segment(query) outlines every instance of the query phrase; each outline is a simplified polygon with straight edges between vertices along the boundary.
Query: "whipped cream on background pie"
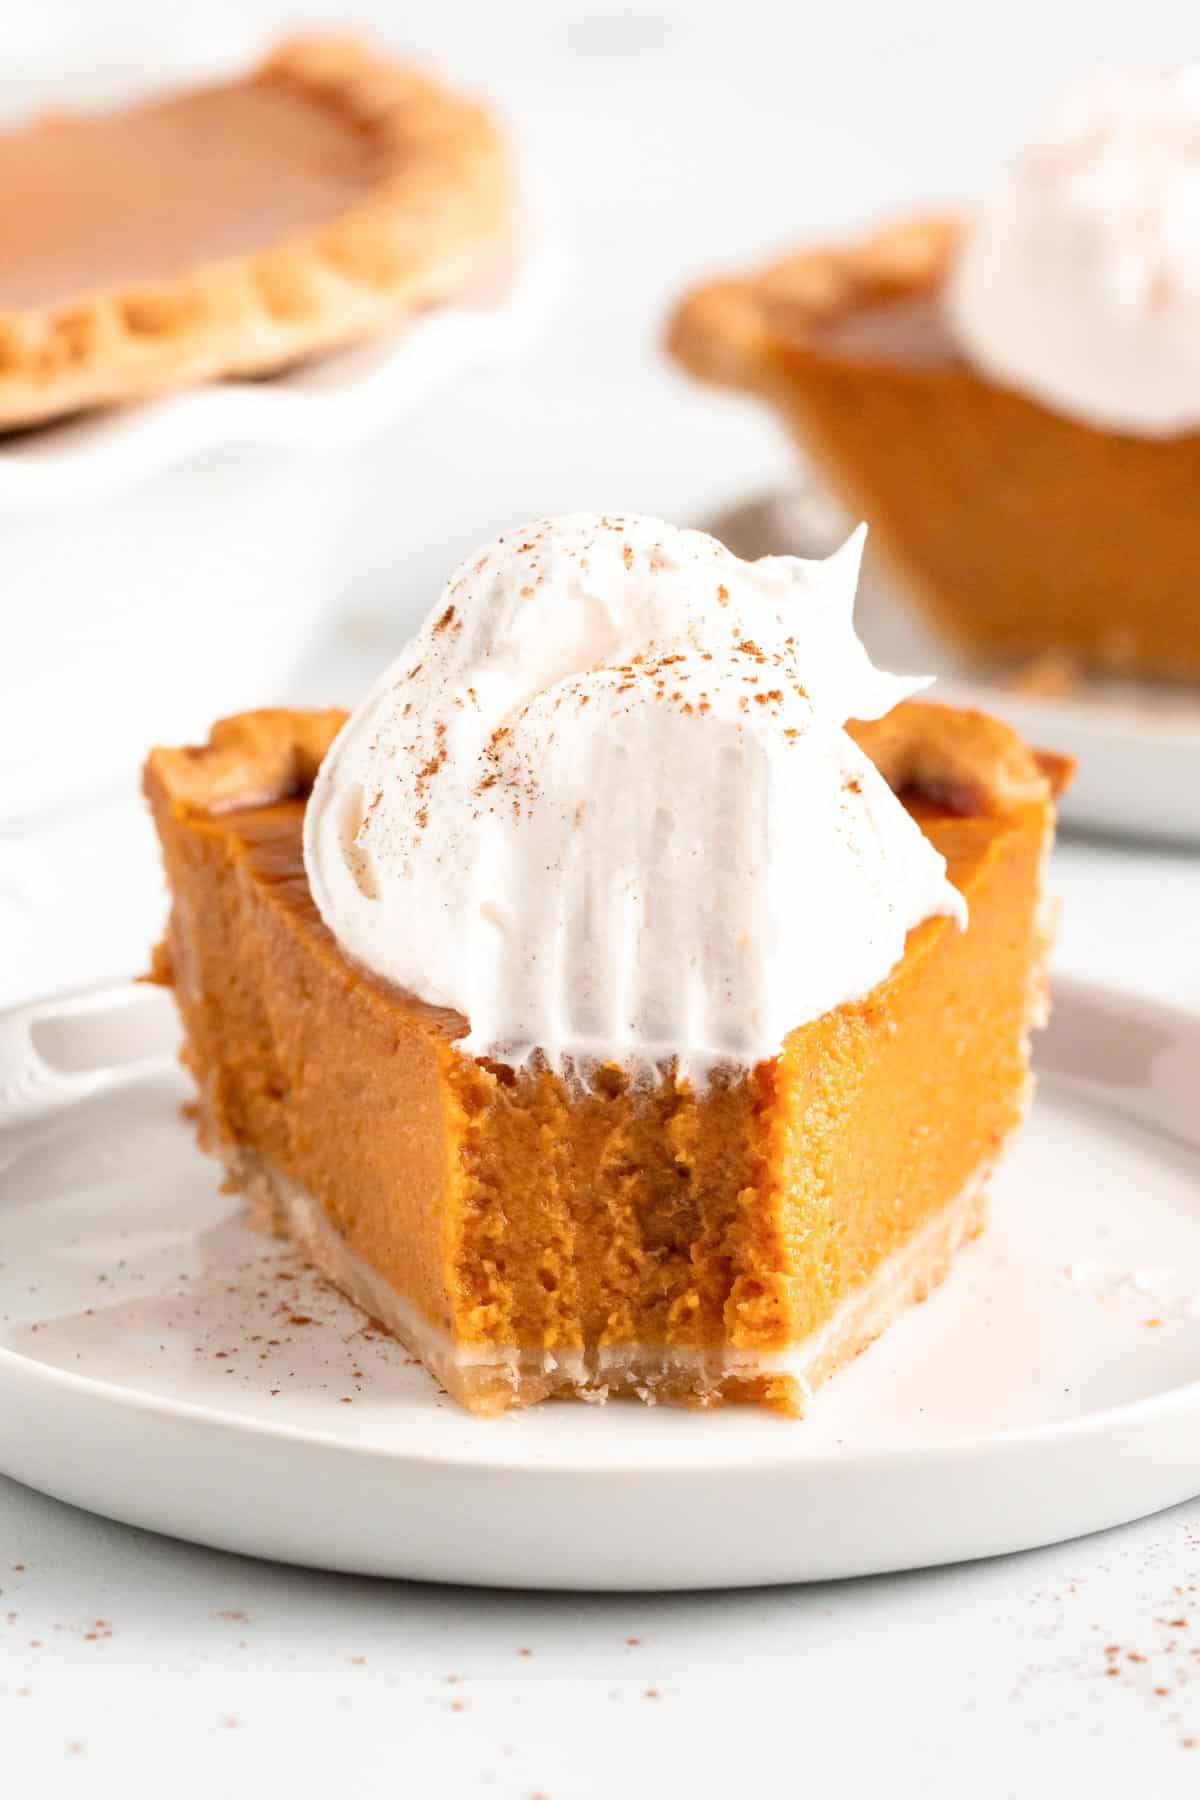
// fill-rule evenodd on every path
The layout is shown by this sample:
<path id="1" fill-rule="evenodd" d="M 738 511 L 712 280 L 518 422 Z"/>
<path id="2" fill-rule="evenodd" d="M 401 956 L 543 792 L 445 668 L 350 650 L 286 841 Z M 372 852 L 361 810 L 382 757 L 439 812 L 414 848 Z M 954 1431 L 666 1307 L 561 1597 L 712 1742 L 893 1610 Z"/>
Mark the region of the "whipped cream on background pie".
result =
<path id="1" fill-rule="evenodd" d="M 951 266 L 945 297 L 947 322 L 963 353 L 984 372 L 1079 420 L 1117 432 L 1166 437 L 1200 428 L 1200 64 L 1184 70 L 1114 70 L 1069 96 L 1040 140 L 1023 156 L 999 190 L 979 205 Z"/>

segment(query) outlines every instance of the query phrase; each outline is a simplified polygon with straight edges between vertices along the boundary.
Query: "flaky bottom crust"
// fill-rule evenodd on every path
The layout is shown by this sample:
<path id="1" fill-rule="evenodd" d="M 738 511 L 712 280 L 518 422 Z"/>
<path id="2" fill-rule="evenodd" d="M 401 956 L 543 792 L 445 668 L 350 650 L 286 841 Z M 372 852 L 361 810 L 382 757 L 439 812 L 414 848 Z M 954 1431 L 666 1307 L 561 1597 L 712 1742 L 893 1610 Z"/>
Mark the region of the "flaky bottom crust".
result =
<path id="1" fill-rule="evenodd" d="M 246 1196 L 254 1224 L 291 1240 L 326 1279 L 416 1355 L 453 1398 L 475 1414 L 489 1416 L 551 1398 L 572 1398 L 598 1404 L 617 1396 L 635 1396 L 647 1404 L 668 1403 L 701 1409 L 731 1402 L 752 1402 L 801 1417 L 814 1389 L 865 1349 L 907 1307 L 926 1298 L 943 1279 L 958 1248 L 982 1231 L 987 1221 L 987 1186 L 995 1160 L 976 1172 L 962 1192 L 880 1265 L 871 1278 L 847 1295 L 827 1323 L 805 1340 L 781 1350 L 753 1351 L 728 1346 L 705 1349 L 626 1343 L 550 1349 L 512 1345 L 462 1344 L 425 1318 L 347 1244 L 313 1197 L 251 1151 L 236 1146 L 223 1153 L 229 1181 Z"/>

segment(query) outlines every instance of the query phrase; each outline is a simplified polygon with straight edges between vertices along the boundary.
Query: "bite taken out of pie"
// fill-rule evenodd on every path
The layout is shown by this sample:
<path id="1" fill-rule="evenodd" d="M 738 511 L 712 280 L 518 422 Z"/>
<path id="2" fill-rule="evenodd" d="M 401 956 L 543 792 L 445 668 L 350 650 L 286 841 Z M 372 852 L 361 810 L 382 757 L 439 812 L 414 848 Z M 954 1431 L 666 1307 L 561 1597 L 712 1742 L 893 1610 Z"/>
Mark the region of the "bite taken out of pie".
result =
<path id="1" fill-rule="evenodd" d="M 225 376 L 261 376 L 380 330 L 430 306 L 473 293 L 503 278 L 513 253 L 513 191 L 506 147 L 488 111 L 427 73 L 346 38 L 308 37 L 285 43 L 245 76 L 102 113 L 56 113 L 0 135 L 0 431 Z"/>
<path id="2" fill-rule="evenodd" d="M 239 1187 L 335 1284 L 408 1345 L 453 1396 L 480 1414 L 556 1396 L 601 1399 L 614 1393 L 698 1405 L 748 1399 L 796 1414 L 815 1387 L 942 1278 L 956 1250 L 984 1225 L 987 1181 L 1027 1106 L 1029 1032 L 1045 1010 L 1045 865 L 1065 762 L 1034 753 L 997 720 L 905 698 L 912 685 L 873 670 L 851 630 L 854 547 L 825 563 L 741 563 L 712 540 L 640 518 L 587 516 L 515 530 L 462 565 L 415 642 L 354 715 L 270 710 L 221 721 L 205 746 L 154 750 L 144 774 L 171 890 L 171 919 L 153 973 L 175 991 L 198 1095 L 199 1136 Z"/>
<path id="3" fill-rule="evenodd" d="M 808 246 L 764 266 L 703 283 L 683 298 L 668 329 L 672 353 L 694 375 L 760 396 L 778 413 L 853 516 L 864 516 L 900 585 L 948 636 L 992 659 L 1022 659 L 1060 652 L 1079 669 L 1200 678 L 1200 610 L 1193 587 L 1200 549 L 1200 365 L 1195 324 L 1200 296 L 1200 90 L 1185 72 L 1112 72 L 1076 96 L 1002 187 L 969 215 L 913 216 L 840 245 Z"/>

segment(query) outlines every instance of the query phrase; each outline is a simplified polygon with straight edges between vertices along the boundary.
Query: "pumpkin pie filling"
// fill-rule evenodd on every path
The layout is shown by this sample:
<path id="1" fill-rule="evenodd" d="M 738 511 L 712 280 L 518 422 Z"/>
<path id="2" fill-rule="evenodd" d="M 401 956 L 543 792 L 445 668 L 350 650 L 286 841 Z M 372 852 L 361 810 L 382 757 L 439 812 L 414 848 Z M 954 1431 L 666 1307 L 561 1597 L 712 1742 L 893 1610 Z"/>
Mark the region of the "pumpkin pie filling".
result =
<path id="1" fill-rule="evenodd" d="M 315 94 L 277 80 L 261 79 L 240 85 L 213 86 L 113 115 L 52 117 L 23 132 L 0 134 L 0 238 L 16 250 L 0 265 L 0 310 L 60 305 L 74 295 L 149 282 L 211 260 L 246 254 L 299 229 L 311 228 L 364 198 L 383 170 L 379 144 Z"/>
<path id="2" fill-rule="evenodd" d="M 199 1137 L 271 1222 L 294 1237 L 329 1278 L 408 1344 L 460 1402 L 483 1414 L 557 1395 L 597 1399 L 620 1392 L 696 1405 L 748 1399 L 797 1413 L 812 1389 L 941 1279 L 956 1248 L 984 1224 L 986 1181 L 1028 1101 L 1028 1032 L 1042 1009 L 1047 926 L 1041 881 L 1064 762 L 1034 757 L 1008 729 L 974 714 L 910 702 L 853 734 L 896 789 L 970 905 L 969 929 L 932 917 L 910 931 L 901 961 L 871 993 L 791 1032 L 777 1059 L 714 1075 L 702 1090 L 669 1071 L 651 1085 L 600 1065 L 584 1085 L 535 1062 L 519 1069 L 463 1052 L 464 1017 L 420 1001 L 350 963 L 315 909 L 302 852 L 302 824 L 312 782 L 342 715 L 268 711 L 223 721 L 206 747 L 153 752 L 145 774 L 172 895 L 171 919 L 153 973 L 174 988 L 199 1098 Z"/>

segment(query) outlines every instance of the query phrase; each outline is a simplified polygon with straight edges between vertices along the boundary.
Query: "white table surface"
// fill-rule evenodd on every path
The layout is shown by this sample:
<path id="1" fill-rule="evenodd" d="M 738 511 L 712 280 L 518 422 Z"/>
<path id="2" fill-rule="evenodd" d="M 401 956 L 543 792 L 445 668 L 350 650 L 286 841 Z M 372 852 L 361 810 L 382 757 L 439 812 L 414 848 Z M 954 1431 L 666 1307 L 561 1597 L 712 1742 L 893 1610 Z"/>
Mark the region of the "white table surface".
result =
<path id="1" fill-rule="evenodd" d="M 693 1796 L 836 1794 L 1180 1796 L 1200 1792 L 1200 1501 L 1104 1537 L 983 1565 L 813 1589 L 665 1598 L 539 1597 L 390 1585 L 251 1564 L 98 1522 L 0 1479 L 0 1794 L 43 1796 L 326 1795 L 576 1797 L 658 1793 L 674 1774 Z M 378 1 L 324 15 L 376 18 L 394 41 L 422 48 L 500 98 L 553 183 L 574 259 L 572 298 L 524 366 L 477 379 L 423 422 L 420 463 L 362 471 L 363 558 L 351 604 L 371 618 L 312 671 L 299 698 L 347 699 L 409 631 L 457 557 L 499 527 L 540 511 L 623 506 L 698 521 L 720 503 L 776 485 L 787 464 L 777 433 L 754 409 L 691 388 L 658 359 L 654 340 L 670 297 L 691 273 L 908 204 L 957 198 L 983 183 L 1069 71 L 1109 57 L 1181 58 L 1196 51 L 1194 11 L 1187 3 L 1006 0 L 844 0 L 836 7 L 670 0 L 630 4 L 425 0 L 397 9 Z M 135 799 L 128 793 L 43 830 L 35 845 L 41 905 L 0 961 L 3 1000 L 137 970 L 162 916 L 152 845 Z M 1054 875 L 1064 906 L 1057 966 L 1200 1006 L 1200 858 L 1076 839 L 1059 848 Z M 273 0 L 172 9 L 147 0 L 47 1 L 17 22 L 0 75 L 0 106 L 72 85 L 118 89 L 135 72 L 217 58 L 294 12 Z"/>

